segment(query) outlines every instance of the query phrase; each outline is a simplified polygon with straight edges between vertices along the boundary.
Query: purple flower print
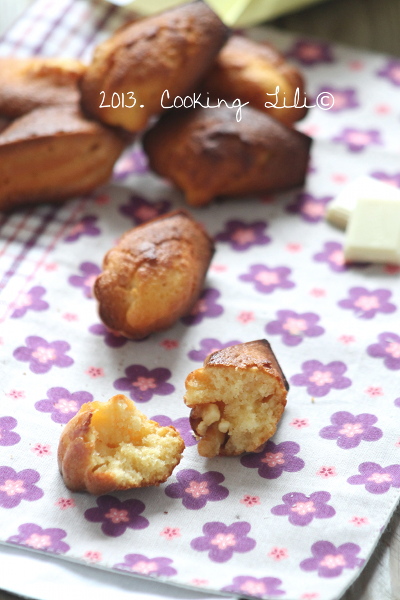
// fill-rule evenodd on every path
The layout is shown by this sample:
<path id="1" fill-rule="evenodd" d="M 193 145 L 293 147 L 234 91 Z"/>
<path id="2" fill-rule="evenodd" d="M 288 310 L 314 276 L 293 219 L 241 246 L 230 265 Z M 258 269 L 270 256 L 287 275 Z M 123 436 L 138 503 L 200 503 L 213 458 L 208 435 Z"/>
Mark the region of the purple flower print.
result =
<path id="1" fill-rule="evenodd" d="M 131 174 L 142 174 L 148 171 L 148 165 L 147 156 L 141 148 L 137 148 L 127 153 L 123 154 L 114 167 L 114 178 L 117 180 L 123 179 Z"/>
<path id="2" fill-rule="evenodd" d="M 323 251 L 314 255 L 313 257 L 315 261 L 320 262 L 327 262 L 331 269 L 336 272 L 340 272 L 344 271 L 348 268 L 345 263 L 343 248 L 341 244 L 337 242 L 326 242 L 324 245 Z"/>
<path id="3" fill-rule="evenodd" d="M 264 232 L 268 225 L 266 222 L 258 221 L 250 223 L 245 223 L 244 221 L 234 220 L 230 220 L 225 225 L 225 230 L 214 237 L 218 241 L 230 243 L 232 248 L 237 251 L 243 251 L 255 245 L 267 245 L 271 240 L 271 238 L 265 235 Z"/>
<path id="4" fill-rule="evenodd" d="M 256 290 L 265 294 L 270 293 L 279 288 L 286 289 L 290 289 L 294 287 L 295 283 L 289 280 L 288 277 L 291 273 L 291 269 L 287 267 L 282 267 L 270 268 L 267 266 L 259 264 L 250 266 L 250 272 L 239 276 L 240 281 L 250 282 L 254 284 Z"/>
<path id="5" fill-rule="evenodd" d="M 271 509 L 271 513 L 277 516 L 289 516 L 289 522 L 294 525 L 301 526 L 306 526 L 315 518 L 332 518 L 336 513 L 335 509 L 326 503 L 331 499 L 331 495 L 327 492 L 323 491 L 317 491 L 308 496 L 302 493 L 296 492 L 285 494 L 282 498 L 284 504 L 275 506 Z"/>
<path id="6" fill-rule="evenodd" d="M 29 367 L 32 372 L 38 374 L 43 374 L 48 372 L 53 366 L 57 366 L 61 368 L 67 367 L 73 364 L 74 360 L 65 354 L 70 349 L 70 345 L 64 341 L 60 341 L 48 342 L 43 338 L 36 336 L 30 336 L 25 339 L 26 346 L 19 347 L 14 351 L 13 356 L 18 360 L 24 362 L 29 362 Z"/>
<path id="7" fill-rule="evenodd" d="M 71 547 L 62 540 L 67 534 L 65 530 L 57 528 L 49 528 L 45 529 L 33 523 L 26 523 L 18 527 L 19 533 L 7 539 L 8 544 L 9 543 L 15 544 L 33 549 L 56 554 L 65 554 Z"/>
<path id="8" fill-rule="evenodd" d="M 377 71 L 377 75 L 384 78 L 388 79 L 392 84 L 396 86 L 400 86 L 400 60 L 389 59 L 386 64 L 381 70 Z"/>
<path id="9" fill-rule="evenodd" d="M 354 287 L 349 290 L 349 298 L 339 301 L 338 304 L 341 308 L 354 310 L 356 316 L 360 318 L 369 319 L 373 318 L 379 312 L 387 314 L 392 313 L 396 310 L 396 306 L 388 301 L 392 295 L 391 291 L 384 289 L 380 289 L 369 291 L 365 288 L 361 287 Z"/>
<path id="10" fill-rule="evenodd" d="M 35 286 L 30 289 L 26 294 L 19 295 L 17 299 L 13 304 L 14 310 L 11 315 L 11 318 L 19 318 L 23 317 L 28 310 L 41 311 L 45 310 L 49 308 L 49 304 L 41 298 L 46 292 L 45 288 L 41 286 Z"/>
<path id="11" fill-rule="evenodd" d="M 352 485 L 364 485 L 367 492 L 374 494 L 382 494 L 387 492 L 391 487 L 400 488 L 400 465 L 398 464 L 391 465 L 387 467 L 381 467 L 379 464 L 371 462 L 365 462 L 359 465 L 359 475 L 354 475 L 347 479 L 347 482 Z"/>
<path id="12" fill-rule="evenodd" d="M 222 306 L 217 303 L 217 300 L 221 294 L 217 289 L 211 288 L 206 288 L 201 294 L 199 298 L 191 310 L 189 314 L 181 319 L 184 324 L 190 326 L 200 324 L 205 317 L 211 318 L 215 318 L 221 315 L 224 310 Z"/>
<path id="13" fill-rule="evenodd" d="M 310 66 L 322 63 L 330 63 L 334 61 L 332 49 L 330 45 L 324 42 L 306 39 L 301 39 L 296 41 L 294 45 L 286 55 L 294 58 L 304 65 Z"/>
<path id="14" fill-rule="evenodd" d="M 310 360 L 302 364 L 303 373 L 292 376 L 290 381 L 293 385 L 300 386 L 307 386 L 307 392 L 312 396 L 322 397 L 328 394 L 331 389 L 344 389 L 351 386 L 351 380 L 343 376 L 347 368 L 343 362 L 339 361 L 334 361 L 325 365 L 316 360 Z"/>
<path id="15" fill-rule="evenodd" d="M 149 521 L 144 517 L 139 515 L 146 509 L 144 503 L 139 500 L 131 499 L 121 501 L 117 498 L 110 495 L 104 495 L 96 499 L 98 508 L 94 507 L 86 510 L 84 516 L 88 521 L 96 523 L 102 523 L 101 529 L 105 535 L 116 537 L 123 535 L 127 528 L 134 529 L 143 529 L 149 527 Z"/>
<path id="16" fill-rule="evenodd" d="M 395 406 L 399 407 L 400 409 L 400 398 L 397 398 L 394 402 Z"/>
<path id="17" fill-rule="evenodd" d="M 120 213 L 132 220 L 135 225 L 139 225 L 164 214 L 170 210 L 171 204 L 168 200 L 160 200 L 156 202 L 151 202 L 140 196 L 132 195 L 129 199 L 128 204 L 122 205 L 119 209 Z"/>
<path id="18" fill-rule="evenodd" d="M 339 136 L 334 137 L 332 141 L 344 143 L 351 152 L 360 152 L 370 145 L 382 145 L 382 141 L 378 130 L 364 130 L 352 128 L 344 128 Z"/>
<path id="19" fill-rule="evenodd" d="M 145 366 L 135 364 L 127 367 L 125 370 L 126 377 L 120 378 L 114 381 L 114 388 L 120 391 L 128 391 L 133 401 L 140 402 L 148 402 L 152 398 L 154 394 L 161 395 L 168 395 L 174 392 L 175 387 L 166 381 L 171 377 L 171 371 L 165 368 L 156 368 L 152 370 L 148 370 Z"/>
<path id="20" fill-rule="evenodd" d="M 204 525 L 202 529 L 204 536 L 196 538 L 191 541 L 191 546 L 194 550 L 201 551 L 208 551 L 208 556 L 211 561 L 221 563 L 230 560 L 234 552 L 244 553 L 253 550 L 257 542 L 253 539 L 246 536 L 250 531 L 251 527 L 249 523 L 244 521 L 239 521 L 227 526 L 221 522 L 209 522 Z"/>
<path id="21" fill-rule="evenodd" d="M 85 216 L 77 223 L 71 228 L 68 234 L 64 239 L 64 242 L 72 242 L 77 241 L 80 237 L 84 235 L 93 237 L 100 235 L 101 231 L 95 224 L 99 217 L 92 215 Z"/>
<path id="22" fill-rule="evenodd" d="M 287 208 L 287 212 L 298 214 L 303 218 L 303 220 L 309 223 L 317 223 L 323 220 L 326 209 L 326 205 L 332 200 L 332 196 L 317 197 L 307 193 L 301 193 L 296 196 L 294 203 L 289 205 Z"/>
<path id="23" fill-rule="evenodd" d="M 35 403 L 36 410 L 46 413 L 51 413 L 51 418 L 54 422 L 64 424 L 68 423 L 71 418 L 77 413 L 83 404 L 93 401 L 93 396 L 91 393 L 84 391 L 78 391 L 71 393 L 67 389 L 60 387 L 53 387 L 48 390 L 47 393 L 48 398 L 39 401 Z"/>
<path id="24" fill-rule="evenodd" d="M 283 344 L 290 346 L 296 346 L 300 344 L 305 337 L 316 337 L 322 335 L 325 329 L 316 324 L 320 318 L 316 313 L 304 313 L 300 314 L 290 310 L 281 310 L 277 312 L 278 320 L 268 323 L 265 329 L 268 334 L 281 334 Z"/>
<path id="25" fill-rule="evenodd" d="M 317 97 L 321 94 L 331 94 L 333 97 L 333 101 L 330 102 L 330 109 L 325 111 L 327 114 L 331 113 L 333 114 L 344 110 L 357 108 L 359 105 L 355 89 L 349 88 L 342 89 L 336 88 L 329 86 L 322 86 L 315 96 Z"/>
<path id="26" fill-rule="evenodd" d="M 163 426 L 172 426 L 176 428 L 184 441 L 186 448 L 197 444 L 197 442 L 193 434 L 189 419 L 186 417 L 182 417 L 175 420 L 170 419 L 168 416 L 162 415 L 156 415 L 150 418 Z"/>
<path id="27" fill-rule="evenodd" d="M 17 421 L 14 417 L 10 416 L 0 417 L 0 446 L 11 446 L 17 444 L 21 439 L 20 435 L 12 431 L 17 425 Z"/>
<path id="28" fill-rule="evenodd" d="M 192 360 L 201 362 L 204 361 L 207 356 L 213 352 L 235 345 L 242 343 L 236 340 L 228 341 L 230 342 L 223 343 L 218 340 L 214 338 L 205 338 L 200 341 L 200 350 L 192 350 L 188 353 L 188 357 Z"/>
<path id="29" fill-rule="evenodd" d="M 129 340 L 125 337 L 117 332 L 112 331 L 99 322 L 90 326 L 88 331 L 95 335 L 103 336 L 104 342 L 107 346 L 114 348 L 118 348 L 124 346 Z"/>
<path id="30" fill-rule="evenodd" d="M 294 455 L 300 451 L 300 447 L 297 443 L 288 441 L 277 444 L 269 440 L 261 453 L 250 453 L 242 457 L 240 462 L 244 467 L 251 468 L 257 468 L 259 476 L 266 479 L 275 479 L 282 475 L 283 471 L 292 472 L 297 472 L 304 468 L 305 464 L 303 460 Z"/>
<path id="31" fill-rule="evenodd" d="M 319 433 L 320 437 L 330 440 L 337 440 L 337 446 L 343 449 L 351 449 L 356 447 L 363 441 L 375 441 L 380 439 L 383 434 L 382 430 L 373 426 L 378 420 L 375 415 L 366 413 L 354 415 L 346 411 L 335 412 L 331 417 L 331 421 L 332 425 L 322 428 Z"/>
<path id="32" fill-rule="evenodd" d="M 44 494 L 43 490 L 35 485 L 39 480 L 41 475 L 35 470 L 31 469 L 27 469 L 17 472 L 12 468 L 7 466 L 0 466 L 0 506 L 4 508 L 13 508 L 19 505 L 22 500 L 33 501 L 39 500 Z"/>
<path id="33" fill-rule="evenodd" d="M 83 294 L 88 298 L 93 298 L 92 289 L 95 281 L 101 270 L 96 264 L 89 262 L 85 262 L 80 264 L 79 268 L 83 275 L 73 275 L 69 277 L 68 281 L 71 285 L 75 287 L 79 287 L 83 288 Z"/>
<path id="34" fill-rule="evenodd" d="M 362 566 L 365 561 L 357 556 L 361 549 L 359 546 L 353 543 L 346 543 L 341 545 L 336 548 L 331 542 L 322 540 L 312 544 L 311 551 L 313 556 L 304 560 L 300 564 L 300 568 L 305 571 L 318 571 L 318 576 L 328 578 L 340 576 L 344 569 L 353 569 Z"/>
<path id="35" fill-rule="evenodd" d="M 161 576 L 166 577 L 176 575 L 177 573 L 176 569 L 170 566 L 173 562 L 173 560 L 165 557 L 161 557 L 149 558 L 144 555 L 138 554 L 126 554 L 123 563 L 118 563 L 112 567 L 115 569 L 147 576 Z"/>
<path id="36" fill-rule="evenodd" d="M 380 172 L 373 172 L 370 176 L 395 187 L 400 187 L 400 172 L 398 173 L 392 174 L 392 175 L 384 172 L 378 171 Z"/>
<path id="37" fill-rule="evenodd" d="M 400 370 L 400 336 L 389 332 L 384 332 L 378 336 L 378 343 L 368 346 L 367 351 L 368 355 L 374 358 L 384 358 L 384 365 L 391 370 Z"/>
<path id="38" fill-rule="evenodd" d="M 229 494 L 229 490 L 220 484 L 226 479 L 221 473 L 214 471 L 208 471 L 202 474 L 198 471 L 191 469 L 184 469 L 179 472 L 177 476 L 178 483 L 174 483 L 167 486 L 165 490 L 166 495 L 172 498 L 182 498 L 183 506 L 188 509 L 195 510 L 203 508 L 208 501 L 217 501 L 224 500 Z"/>
<path id="39" fill-rule="evenodd" d="M 252 576 L 238 576 L 233 578 L 232 583 L 228 586 L 223 587 L 221 591 L 229 592 L 234 594 L 250 596 L 258 598 L 271 597 L 284 595 L 286 592 L 278 588 L 283 583 L 280 579 L 272 577 L 256 578 Z"/>

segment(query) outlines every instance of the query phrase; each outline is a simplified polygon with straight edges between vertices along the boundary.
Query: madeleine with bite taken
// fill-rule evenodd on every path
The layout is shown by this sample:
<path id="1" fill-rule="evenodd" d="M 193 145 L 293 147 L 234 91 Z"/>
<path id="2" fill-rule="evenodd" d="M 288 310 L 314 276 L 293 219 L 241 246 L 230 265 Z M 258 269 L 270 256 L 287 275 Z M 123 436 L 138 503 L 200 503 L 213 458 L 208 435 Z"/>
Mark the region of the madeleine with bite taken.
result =
<path id="1" fill-rule="evenodd" d="M 199 439 L 198 451 L 201 456 L 212 457 L 219 455 L 228 456 L 254 451 L 273 436 L 284 410 L 289 387 L 285 377 L 267 340 L 262 339 L 232 346 L 212 353 L 205 359 L 204 366 L 190 373 L 185 381 L 186 391 L 184 402 L 192 409 L 190 417 L 192 428 Z"/>

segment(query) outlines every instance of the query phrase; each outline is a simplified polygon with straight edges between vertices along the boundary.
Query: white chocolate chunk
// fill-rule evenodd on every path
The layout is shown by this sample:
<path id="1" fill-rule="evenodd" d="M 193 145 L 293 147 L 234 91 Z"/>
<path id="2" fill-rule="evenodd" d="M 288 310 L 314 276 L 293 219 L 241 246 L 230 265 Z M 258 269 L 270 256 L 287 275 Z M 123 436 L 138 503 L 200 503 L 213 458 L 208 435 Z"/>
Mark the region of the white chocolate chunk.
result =
<path id="1" fill-rule="evenodd" d="M 364 176 L 358 178 L 346 185 L 343 189 L 328 205 L 325 217 L 329 222 L 338 227 L 345 229 L 358 200 L 362 198 L 377 199 L 375 198 L 386 199 L 400 200 L 400 190 L 391 185 L 370 177 Z"/>
<path id="2" fill-rule="evenodd" d="M 364 262 L 362 261 L 395 264 L 400 264 L 400 200 L 377 198 L 362 198 L 358 199 L 355 209 L 350 219 L 346 232 L 344 251 L 346 261 Z"/>

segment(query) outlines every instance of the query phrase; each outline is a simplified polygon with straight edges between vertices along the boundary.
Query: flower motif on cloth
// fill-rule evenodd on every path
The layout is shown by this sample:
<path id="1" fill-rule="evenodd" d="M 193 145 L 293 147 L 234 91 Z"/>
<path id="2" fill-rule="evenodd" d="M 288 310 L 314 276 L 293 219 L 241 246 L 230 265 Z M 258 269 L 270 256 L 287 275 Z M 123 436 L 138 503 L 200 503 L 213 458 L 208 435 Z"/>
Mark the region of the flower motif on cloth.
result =
<path id="1" fill-rule="evenodd" d="M 83 555 L 84 560 L 88 561 L 90 563 L 96 563 L 102 560 L 102 555 L 99 551 L 87 550 Z"/>
<path id="2" fill-rule="evenodd" d="M 400 408 L 400 397 L 398 398 L 394 401 L 394 405 Z"/>
<path id="3" fill-rule="evenodd" d="M 400 464 L 396 464 L 385 467 L 381 467 L 379 464 L 371 462 L 365 462 L 359 465 L 359 473 L 361 474 L 351 476 L 346 481 L 352 485 L 365 485 L 365 490 L 373 494 L 385 494 L 391 487 L 398 488 L 400 487 Z"/>
<path id="4" fill-rule="evenodd" d="M 294 58 L 304 65 L 309 66 L 317 65 L 323 63 L 330 63 L 334 62 L 333 49 L 328 43 L 314 40 L 304 39 L 299 39 L 294 44 L 287 54 L 287 56 Z"/>
<path id="5" fill-rule="evenodd" d="M 282 336 L 282 341 L 285 345 L 292 346 L 297 346 L 307 337 L 316 337 L 322 335 L 325 330 L 316 323 L 321 319 L 316 313 L 297 313 L 291 310 L 280 310 L 276 312 L 277 320 L 268 323 L 265 329 L 268 334 L 273 335 L 277 334 Z"/>
<path id="6" fill-rule="evenodd" d="M 351 523 L 357 527 L 361 527 L 361 526 L 369 524 L 369 519 L 366 517 L 357 516 L 353 516 L 349 521 L 349 523 Z"/>
<path id="7" fill-rule="evenodd" d="M 156 575 L 159 576 L 172 576 L 177 574 L 177 570 L 171 566 L 174 561 L 166 557 L 161 557 L 149 558 L 141 554 L 128 554 L 124 556 L 124 562 L 115 564 L 113 568 L 117 570 L 126 571 L 143 575 L 152 576 Z"/>
<path id="8" fill-rule="evenodd" d="M 193 431 L 190 425 L 190 421 L 187 417 L 183 417 L 173 420 L 165 415 L 156 415 L 152 417 L 151 416 L 151 420 L 156 421 L 159 425 L 164 426 L 172 426 L 176 428 L 184 441 L 186 448 L 197 444 L 197 441 L 193 434 Z"/>
<path id="9" fill-rule="evenodd" d="M 226 479 L 221 473 L 214 471 L 208 471 L 203 474 L 196 470 L 192 469 L 183 469 L 177 475 L 178 482 L 168 485 L 165 489 L 166 495 L 172 498 L 181 498 L 183 506 L 188 509 L 195 510 L 203 508 L 208 501 L 220 501 L 225 499 L 229 494 L 229 490 L 220 484 Z"/>
<path id="10" fill-rule="evenodd" d="M 245 494 L 240 501 L 241 504 L 243 504 L 248 507 L 256 506 L 261 504 L 259 496 L 254 496 L 246 494 Z"/>
<path id="11" fill-rule="evenodd" d="M 313 256 L 313 259 L 318 262 L 323 262 L 328 264 L 331 269 L 335 272 L 343 272 L 348 268 L 345 262 L 343 247 L 340 243 L 336 242 L 325 242 L 324 245 L 323 250 Z"/>
<path id="12" fill-rule="evenodd" d="M 364 130 L 353 128 L 344 128 L 340 134 L 331 140 L 335 142 L 344 143 L 351 152 L 360 152 L 370 145 L 383 145 L 380 132 L 377 130 Z"/>
<path id="13" fill-rule="evenodd" d="M 12 431 L 18 424 L 17 420 L 13 417 L 9 416 L 0 417 L 0 446 L 11 446 L 17 444 L 21 439 L 20 435 L 16 432 Z"/>
<path id="14" fill-rule="evenodd" d="M 75 500 L 71 499 L 73 498 L 68 498 L 60 497 L 55 503 L 55 505 L 59 507 L 61 510 L 65 510 L 69 508 L 72 508 L 76 506 Z"/>
<path id="15" fill-rule="evenodd" d="M 129 174 L 142 174 L 148 172 L 148 162 L 146 154 L 141 148 L 138 147 L 127 153 L 124 153 L 114 166 L 113 177 L 118 180 L 126 178 Z"/>
<path id="16" fill-rule="evenodd" d="M 225 225 L 225 231 L 219 233 L 215 236 L 215 240 L 222 242 L 229 242 L 233 250 L 240 251 L 244 251 L 255 245 L 267 245 L 272 240 L 264 233 L 268 225 L 266 222 L 260 221 L 249 223 L 237 220 L 230 220 Z"/>
<path id="17" fill-rule="evenodd" d="M 224 309 L 217 301 L 221 294 L 216 288 L 206 288 L 201 294 L 199 298 L 192 308 L 189 314 L 181 319 L 184 324 L 188 326 L 198 325 L 200 323 L 206 318 L 217 318 L 223 313 Z"/>
<path id="18" fill-rule="evenodd" d="M 168 540 L 173 539 L 177 537 L 181 537 L 180 529 L 178 528 L 166 527 L 160 532 L 160 536 L 161 536 Z"/>
<path id="19" fill-rule="evenodd" d="M 105 326 L 101 323 L 97 323 L 90 326 L 88 330 L 91 333 L 98 336 L 102 336 L 105 344 L 109 347 L 114 348 L 118 348 L 123 346 L 130 341 L 130 340 L 117 332 L 111 331 Z"/>
<path id="20" fill-rule="evenodd" d="M 281 547 L 272 547 L 270 551 L 268 552 L 268 556 L 274 560 L 279 562 L 279 561 L 287 559 L 289 555 L 287 548 Z"/>
<path id="21" fill-rule="evenodd" d="M 175 387 L 166 381 L 171 377 L 171 370 L 160 367 L 149 371 L 145 366 L 137 364 L 129 365 L 125 370 L 126 377 L 120 378 L 114 381 L 114 388 L 120 391 L 124 391 L 129 392 L 131 399 L 139 403 L 148 402 L 155 395 L 169 395 L 175 391 Z"/>
<path id="22" fill-rule="evenodd" d="M 341 300 L 337 303 L 341 308 L 353 310 L 356 317 L 367 319 L 372 319 L 379 313 L 390 314 L 397 310 L 396 306 L 388 301 L 392 294 L 389 290 L 383 289 L 378 289 L 370 292 L 366 288 L 360 287 L 354 287 L 349 290 L 349 298 Z"/>
<path id="23" fill-rule="evenodd" d="M 308 427 L 310 424 L 308 419 L 304 418 L 295 418 L 288 424 L 292 427 L 296 429 L 302 429 Z"/>
<path id="24" fill-rule="evenodd" d="M 92 298 L 93 296 L 92 288 L 97 277 L 100 274 L 101 270 L 95 263 L 89 262 L 82 262 L 79 266 L 82 275 L 71 275 L 68 279 L 69 284 L 73 286 L 82 288 L 85 297 Z"/>
<path id="25" fill-rule="evenodd" d="M 251 596 L 257 598 L 276 597 L 284 595 L 285 591 L 279 588 L 283 583 L 280 579 L 273 577 L 256 578 L 252 576 L 239 575 L 233 578 L 232 583 L 229 585 L 222 588 L 221 591 L 242 595 Z"/>
<path id="26" fill-rule="evenodd" d="M 376 74 L 380 77 L 384 78 L 388 80 L 395 86 L 400 86 L 400 60 L 390 59 L 382 69 L 378 70 Z"/>
<path id="27" fill-rule="evenodd" d="M 67 367 L 73 364 L 75 361 L 64 353 L 70 350 L 70 345 L 64 341 L 60 341 L 48 342 L 43 338 L 36 336 L 30 336 L 25 339 L 26 346 L 19 347 L 13 353 L 14 358 L 20 361 L 29 363 L 29 367 L 32 372 L 36 374 L 43 374 L 48 372 L 54 365 L 62 368 Z"/>
<path id="28" fill-rule="evenodd" d="M 37 455 L 38 456 L 49 456 L 52 454 L 51 447 L 51 445 L 38 443 L 31 447 L 31 451 Z"/>
<path id="29" fill-rule="evenodd" d="M 388 332 L 378 335 L 378 342 L 367 347 L 367 351 L 368 355 L 374 358 L 384 358 L 384 363 L 385 367 L 391 370 L 400 370 L 400 336 L 394 333 Z"/>
<path id="30" fill-rule="evenodd" d="M 357 96 L 357 90 L 353 88 L 336 88 L 329 86 L 325 86 L 317 91 L 316 97 L 320 94 L 325 94 L 330 93 L 333 97 L 333 103 L 329 110 L 324 111 L 326 115 L 334 116 L 337 112 L 341 112 L 346 110 L 350 110 L 359 107 L 359 102 Z"/>
<path id="31" fill-rule="evenodd" d="M 288 279 L 288 278 L 291 273 L 291 269 L 283 266 L 282 267 L 270 268 L 268 266 L 260 264 L 250 265 L 250 273 L 239 275 L 239 279 L 246 282 L 253 283 L 256 290 L 261 293 L 268 294 L 279 288 L 284 289 L 292 289 L 296 284 Z"/>
<path id="32" fill-rule="evenodd" d="M 132 220 L 135 225 L 140 225 L 150 220 L 158 217 L 168 212 L 171 207 L 171 203 L 166 200 L 160 200 L 156 202 L 151 202 L 140 196 L 133 195 L 129 197 L 128 204 L 121 205 L 118 212 Z"/>
<path id="33" fill-rule="evenodd" d="M 330 440 L 337 440 L 337 446 L 344 449 L 349 449 L 357 447 L 363 441 L 375 441 L 380 439 L 383 434 L 382 430 L 373 425 L 379 420 L 375 415 L 366 413 L 354 415 L 346 411 L 335 412 L 331 417 L 331 421 L 332 425 L 322 428 L 319 433 L 320 437 Z"/>
<path id="34" fill-rule="evenodd" d="M 378 171 L 370 174 L 370 176 L 386 183 L 395 187 L 400 187 L 400 172 L 394 174 L 390 174 L 382 171 Z"/>
<path id="35" fill-rule="evenodd" d="M 327 204 L 332 200 L 332 196 L 320 197 L 316 197 L 308 193 L 299 193 L 296 197 L 294 202 L 287 207 L 287 212 L 291 213 L 298 214 L 303 218 L 303 220 L 309 223 L 317 223 L 324 219 Z"/>
<path id="36" fill-rule="evenodd" d="M 318 541 L 312 545 L 311 550 L 313 556 L 304 560 L 300 563 L 300 568 L 305 571 L 317 571 L 319 577 L 330 578 L 340 576 L 344 569 L 354 569 L 363 565 L 365 561 L 357 556 L 361 549 L 357 544 L 351 543 L 345 543 L 337 547 L 329 541 Z"/>
<path id="37" fill-rule="evenodd" d="M 243 466 L 249 468 L 257 468 L 259 476 L 266 479 L 275 479 L 282 475 L 283 471 L 292 472 L 297 472 L 304 468 L 305 463 L 302 459 L 296 456 L 300 450 L 300 446 L 295 442 L 287 441 L 276 444 L 270 440 L 266 444 L 263 451 L 259 453 L 250 453 L 242 457 L 240 461 Z"/>
<path id="38" fill-rule="evenodd" d="M 69 392 L 66 388 L 58 387 L 48 389 L 47 394 L 47 399 L 40 400 L 34 404 L 37 411 L 51 414 L 51 419 L 55 422 L 65 424 L 77 413 L 83 404 L 93 401 L 93 395 L 88 392 L 84 391 Z"/>
<path id="39" fill-rule="evenodd" d="M 224 343 L 214 338 L 205 338 L 200 341 L 200 350 L 192 350 L 188 353 L 188 357 L 192 360 L 196 361 L 203 362 L 207 356 L 213 352 L 235 345 L 242 343 L 237 340 L 228 341 Z"/>
<path id="40" fill-rule="evenodd" d="M 7 466 L 0 466 L 0 507 L 9 509 L 18 506 L 22 500 L 35 501 L 43 497 L 44 493 L 42 489 L 35 485 L 40 479 L 40 474 L 35 469 L 27 469 L 17 472 L 11 467 Z"/>
<path id="41" fill-rule="evenodd" d="M 319 477 L 324 478 L 324 479 L 336 476 L 337 474 L 336 468 L 333 466 L 321 466 L 316 473 Z"/>
<path id="42" fill-rule="evenodd" d="M 307 387 L 307 393 L 312 396 L 321 397 L 326 395 L 333 389 L 341 390 L 351 386 L 351 380 L 343 375 L 347 369 L 346 365 L 340 361 L 334 361 L 324 366 L 319 360 L 309 360 L 302 364 L 303 373 L 292 376 L 290 380 L 293 385 Z"/>
<path id="43" fill-rule="evenodd" d="M 282 498 L 284 504 L 275 506 L 271 509 L 271 513 L 277 516 L 288 516 L 290 524 L 301 526 L 306 526 L 315 518 L 320 518 L 324 519 L 333 517 L 336 513 L 335 509 L 326 503 L 331 499 L 331 495 L 327 492 L 323 491 L 317 491 L 308 496 L 302 493 L 296 492 L 285 494 Z"/>
<path id="44" fill-rule="evenodd" d="M 43 311 L 49 308 L 49 303 L 45 301 L 41 298 L 46 292 L 45 288 L 41 286 L 34 286 L 26 293 L 19 295 L 16 300 L 13 304 L 14 309 L 10 316 L 13 318 L 20 318 L 24 316 L 28 310 Z"/>
<path id="45" fill-rule="evenodd" d="M 242 522 L 238 521 L 230 525 L 226 525 L 221 522 L 209 522 L 204 525 L 202 529 L 204 536 L 196 538 L 191 541 L 191 546 L 194 550 L 201 551 L 208 551 L 208 556 L 211 561 L 220 563 L 226 562 L 232 558 L 234 552 L 243 553 L 249 552 L 255 548 L 256 544 L 255 540 L 247 536 L 251 529 L 250 523 L 244 521 Z"/>
<path id="46" fill-rule="evenodd" d="M 133 529 L 143 529 L 149 526 L 149 521 L 144 517 L 139 515 L 145 510 L 145 504 L 139 500 L 131 499 L 121 501 L 117 498 L 110 495 L 105 495 L 99 497 L 96 501 L 97 507 L 87 509 L 84 514 L 85 519 L 94 523 L 102 523 L 101 528 L 102 532 L 108 536 L 117 537 L 123 535 L 128 528 Z"/>
<path id="47" fill-rule="evenodd" d="M 50 528 L 44 529 L 38 525 L 33 523 L 26 523 L 19 526 L 18 530 L 18 534 L 14 535 L 7 539 L 7 542 L 21 546 L 56 554 L 64 554 L 70 550 L 70 546 L 62 540 L 68 535 L 65 530 L 57 528 Z"/>
<path id="48" fill-rule="evenodd" d="M 100 235 L 101 231 L 96 225 L 97 220 L 98 222 L 98 217 L 94 215 L 87 215 L 82 218 L 79 222 L 72 226 L 64 240 L 66 243 L 77 241 L 82 236 L 88 236 L 92 237 Z"/>

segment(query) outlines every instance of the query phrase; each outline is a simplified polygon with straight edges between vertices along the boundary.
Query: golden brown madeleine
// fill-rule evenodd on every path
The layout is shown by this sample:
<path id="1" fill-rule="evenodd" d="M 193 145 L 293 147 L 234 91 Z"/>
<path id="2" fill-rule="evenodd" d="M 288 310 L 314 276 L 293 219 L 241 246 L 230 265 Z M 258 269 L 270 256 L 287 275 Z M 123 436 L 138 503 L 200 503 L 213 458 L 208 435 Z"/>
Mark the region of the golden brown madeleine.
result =
<path id="1" fill-rule="evenodd" d="M 106 182 L 110 176 L 115 162 L 125 146 L 125 140 L 113 131 L 96 122 L 87 120 L 74 106 L 58 107 L 37 109 L 17 119 L 0 133 L 0 210 L 11 208 L 20 204 L 62 200 L 75 195 L 81 195 Z"/>
<path id="2" fill-rule="evenodd" d="M 109 39 L 96 48 L 93 60 L 81 83 L 83 107 L 91 114 L 108 124 L 122 127 L 131 132 L 136 132 L 145 128 L 149 118 L 162 112 L 161 99 L 164 91 L 168 90 L 171 100 L 191 91 L 209 68 L 228 36 L 228 29 L 205 3 L 197 2 L 178 7 L 166 12 L 136 21 L 124 27 Z M 121 102 L 119 108 L 112 108 L 112 104 L 117 105 Z M 101 108 L 101 104 L 110 106 Z"/>
<path id="3" fill-rule="evenodd" d="M 176 210 L 126 232 L 116 247 L 107 253 L 103 262 L 103 273 L 99 275 L 95 283 L 94 292 L 99 302 L 99 314 L 105 325 L 129 338 L 141 339 L 154 332 L 168 328 L 181 317 L 188 313 L 198 298 L 214 251 L 213 242 L 201 225 L 195 221 L 184 211 Z"/>
<path id="4" fill-rule="evenodd" d="M 12 118 L 21 116 L 37 108 L 57 105 L 64 106 L 68 104 L 78 105 L 80 101 L 80 94 L 78 83 L 87 68 L 83 63 L 74 59 L 68 59 L 37 57 L 26 58 L 0 57 L 0 115 Z"/>
<path id="5" fill-rule="evenodd" d="M 218 196 L 237 196 L 260 192 L 272 192 L 303 184 L 306 175 L 311 140 L 308 136 L 285 126 L 268 115 L 247 106 L 241 109 L 241 120 L 237 122 L 237 110 L 221 105 L 219 108 L 199 108 L 192 110 L 175 110 L 166 115 L 144 135 L 144 148 L 149 158 L 151 168 L 159 174 L 171 180 L 184 192 L 187 203 L 196 206 L 208 204 Z"/>
<path id="6" fill-rule="evenodd" d="M 93 494 L 104 494 L 112 491 L 149 486 L 157 486 L 169 477 L 176 465 L 180 462 L 185 445 L 179 433 L 173 426 L 163 427 L 148 418 L 138 410 L 134 402 L 122 394 L 113 397 L 105 403 L 95 401 L 83 405 L 79 411 L 68 423 L 62 431 L 58 449 L 58 461 L 60 470 L 66 486 L 73 491 L 87 491 Z"/>
<path id="7" fill-rule="evenodd" d="M 229 39 L 218 55 L 213 67 L 202 82 L 202 88 L 204 92 L 209 92 L 212 97 L 232 100 L 239 98 L 243 103 L 249 102 L 251 106 L 267 113 L 288 126 L 301 119 L 305 116 L 307 109 L 303 107 L 305 90 L 303 77 L 295 67 L 286 62 L 285 58 L 271 45 L 264 43 L 258 43 L 244 37 L 236 35 Z M 265 107 L 266 102 L 283 106 L 285 101 L 287 108 Z M 279 94 L 275 95 L 278 86 Z M 291 108 L 297 104 L 299 108 Z"/>
<path id="8" fill-rule="evenodd" d="M 257 340 L 222 349 L 209 355 L 204 362 L 204 366 L 190 373 L 186 379 L 186 393 L 183 401 L 192 409 L 190 418 L 192 427 L 199 438 L 198 451 L 201 456 L 210 457 L 221 455 L 234 455 L 255 450 L 273 436 L 286 404 L 287 391 L 289 387 L 284 375 L 267 340 Z"/>

